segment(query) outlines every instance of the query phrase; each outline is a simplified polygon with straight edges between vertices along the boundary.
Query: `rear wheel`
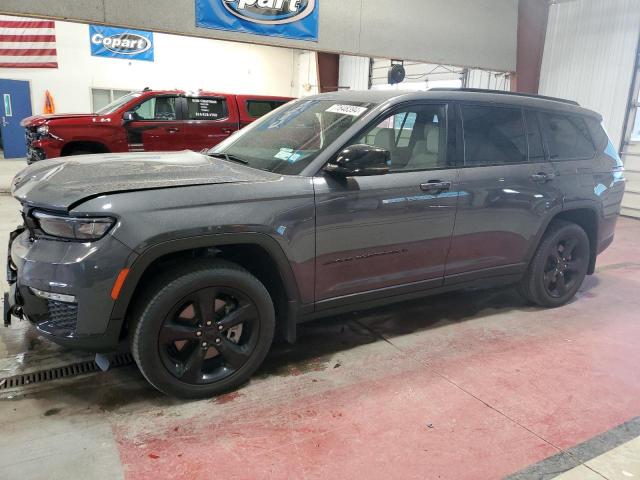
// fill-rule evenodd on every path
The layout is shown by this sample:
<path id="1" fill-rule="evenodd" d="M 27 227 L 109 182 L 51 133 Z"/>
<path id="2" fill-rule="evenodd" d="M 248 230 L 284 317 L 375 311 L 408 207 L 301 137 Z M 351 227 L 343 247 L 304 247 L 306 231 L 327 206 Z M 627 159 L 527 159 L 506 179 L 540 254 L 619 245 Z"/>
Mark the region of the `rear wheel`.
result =
<path id="1" fill-rule="evenodd" d="M 590 258 L 590 245 L 588 237 L 581 227 L 573 223 L 561 220 L 554 220 L 548 228 L 524 277 L 519 286 L 519 291 L 526 299 L 535 304 L 546 307 L 555 307 L 563 305 L 573 298 L 583 282 L 587 272 Z"/>
<path id="2" fill-rule="evenodd" d="M 86 150 L 73 150 L 67 155 L 71 156 L 86 155 L 94 154 L 95 152 L 90 151 Z"/>
<path id="3" fill-rule="evenodd" d="M 237 387 L 247 381 L 264 359 L 273 340 L 275 317 L 272 301 L 264 285 L 244 269 L 230 262 L 215 260 L 202 265 L 192 264 L 156 281 L 139 307 L 139 315 L 133 329 L 131 344 L 133 355 L 142 373 L 153 386 L 169 395 L 185 398 L 199 398 L 212 396 Z"/>

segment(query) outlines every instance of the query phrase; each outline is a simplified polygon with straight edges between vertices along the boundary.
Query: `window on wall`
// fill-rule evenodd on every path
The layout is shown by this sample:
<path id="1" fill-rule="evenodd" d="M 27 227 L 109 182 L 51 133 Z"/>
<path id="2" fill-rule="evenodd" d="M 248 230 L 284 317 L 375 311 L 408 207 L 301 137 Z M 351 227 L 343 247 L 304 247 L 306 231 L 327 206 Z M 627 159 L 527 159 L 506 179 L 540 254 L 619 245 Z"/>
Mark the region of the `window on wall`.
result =
<path id="1" fill-rule="evenodd" d="M 93 112 L 97 112 L 106 106 L 113 102 L 119 98 L 132 92 L 131 90 L 115 89 L 104 89 L 94 88 L 91 90 L 92 96 L 92 108 Z"/>
<path id="2" fill-rule="evenodd" d="M 540 117 L 549 152 L 550 160 L 590 158 L 595 155 L 595 148 L 585 121 L 582 117 L 575 115 L 567 115 L 547 113 L 542 113 Z"/>
<path id="3" fill-rule="evenodd" d="M 463 106 L 462 110 L 464 130 L 465 152 L 465 165 L 497 165 L 515 163 L 522 163 L 527 161 L 527 146 L 522 113 L 520 109 L 478 106 Z"/>

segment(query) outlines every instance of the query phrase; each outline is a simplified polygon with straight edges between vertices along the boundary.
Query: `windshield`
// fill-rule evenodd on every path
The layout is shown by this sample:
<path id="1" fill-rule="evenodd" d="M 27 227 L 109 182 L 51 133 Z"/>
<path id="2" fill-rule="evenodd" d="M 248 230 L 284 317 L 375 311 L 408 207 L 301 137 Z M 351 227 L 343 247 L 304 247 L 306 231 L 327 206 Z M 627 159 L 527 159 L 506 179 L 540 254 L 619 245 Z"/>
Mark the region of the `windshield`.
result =
<path id="1" fill-rule="evenodd" d="M 139 92 L 132 92 L 121 97 L 115 100 L 101 109 L 94 113 L 101 115 L 107 115 L 113 113 L 117 110 L 122 106 L 132 100 L 140 96 L 142 94 Z"/>
<path id="2" fill-rule="evenodd" d="M 247 127 L 209 151 L 210 155 L 228 156 L 255 168 L 272 172 L 293 175 L 298 174 L 375 104 L 370 103 L 328 100 L 301 100 L 283 106 Z"/>

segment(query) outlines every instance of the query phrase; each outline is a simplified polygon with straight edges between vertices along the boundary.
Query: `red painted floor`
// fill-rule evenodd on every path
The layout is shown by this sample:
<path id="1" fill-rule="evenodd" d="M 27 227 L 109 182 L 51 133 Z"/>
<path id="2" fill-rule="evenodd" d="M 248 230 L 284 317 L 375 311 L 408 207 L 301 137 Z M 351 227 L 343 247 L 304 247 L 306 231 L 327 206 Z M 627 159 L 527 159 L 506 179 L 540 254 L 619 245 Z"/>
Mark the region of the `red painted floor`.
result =
<path id="1" fill-rule="evenodd" d="M 636 246 L 640 233 L 640 222 L 621 218 L 615 244 L 600 258 L 597 275 L 588 279 L 575 302 L 557 310 L 527 308 L 512 290 L 460 292 L 308 325 L 302 329 L 300 343 L 293 347 L 278 346 L 257 378 L 237 392 L 213 400 L 188 403 L 166 400 L 138 383 L 129 402 L 122 399 L 110 417 L 126 478 L 349 479 L 499 479 L 640 415 L 640 255 Z"/>

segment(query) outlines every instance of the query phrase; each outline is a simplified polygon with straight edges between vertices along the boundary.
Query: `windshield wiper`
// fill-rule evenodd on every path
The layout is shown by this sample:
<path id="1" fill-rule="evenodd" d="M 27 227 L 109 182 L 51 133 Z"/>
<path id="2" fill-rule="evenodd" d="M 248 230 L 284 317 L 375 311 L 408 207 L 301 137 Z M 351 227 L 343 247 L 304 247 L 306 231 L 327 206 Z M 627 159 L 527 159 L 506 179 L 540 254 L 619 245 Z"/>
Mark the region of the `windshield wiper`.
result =
<path id="1" fill-rule="evenodd" d="M 234 155 L 232 155 L 225 153 L 219 153 L 215 152 L 217 153 L 209 153 L 206 155 L 216 158 L 220 158 L 229 161 L 239 163 L 244 165 L 248 165 L 249 163 L 248 161 Z"/>

